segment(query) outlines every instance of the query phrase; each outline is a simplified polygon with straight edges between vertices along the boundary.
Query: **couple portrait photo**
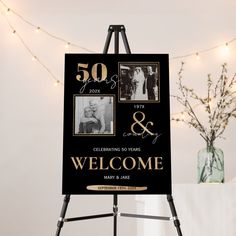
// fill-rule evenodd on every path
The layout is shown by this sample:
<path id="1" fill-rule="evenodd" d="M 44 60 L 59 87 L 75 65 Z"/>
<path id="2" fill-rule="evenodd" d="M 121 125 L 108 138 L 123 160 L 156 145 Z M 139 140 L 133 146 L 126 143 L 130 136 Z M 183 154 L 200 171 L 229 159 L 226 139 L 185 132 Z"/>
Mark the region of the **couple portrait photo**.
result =
<path id="1" fill-rule="evenodd" d="M 113 96 L 83 96 L 75 95 L 74 98 L 74 135 L 114 135 L 114 127 L 113 129 L 114 121 L 113 123 L 114 116 L 113 111 L 114 113 L 113 103 L 114 105 L 114 100 Z"/>
<path id="2" fill-rule="evenodd" d="M 119 95 L 120 101 L 126 101 L 133 102 L 131 101 L 154 102 L 159 102 L 159 90 L 160 92 L 159 83 L 159 63 L 144 63 L 119 63 Z"/>

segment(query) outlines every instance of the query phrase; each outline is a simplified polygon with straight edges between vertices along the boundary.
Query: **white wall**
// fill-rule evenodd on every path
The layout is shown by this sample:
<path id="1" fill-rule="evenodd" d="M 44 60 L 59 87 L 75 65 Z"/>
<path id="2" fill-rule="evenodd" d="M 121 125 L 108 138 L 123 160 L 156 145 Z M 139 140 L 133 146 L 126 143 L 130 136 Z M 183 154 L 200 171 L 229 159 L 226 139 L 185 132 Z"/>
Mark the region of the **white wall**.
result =
<path id="1" fill-rule="evenodd" d="M 13 36 L 5 18 L 1 16 L 0 21 L 1 38 L 0 51 L 0 140 L 0 186 L 1 190 L 0 201 L 0 234 L 6 236 L 32 236 L 53 235 L 62 202 L 61 191 L 62 135 L 63 115 L 63 86 L 54 87 L 52 77 L 39 63 L 31 61 L 31 57 L 18 38 Z M 33 23 L 67 40 L 88 48 L 95 52 L 102 52 L 106 38 L 108 26 L 112 24 L 122 24 L 126 25 L 128 40 L 133 53 L 169 53 L 171 57 L 183 55 L 220 44 L 236 37 L 235 26 L 235 16 L 236 2 L 232 0 L 191 1 L 187 0 L 170 1 L 143 0 L 117 1 L 111 0 L 91 1 L 71 0 L 67 1 L 5 0 L 8 5 Z M 204 142 L 197 132 L 183 125 L 172 123 L 172 165 L 173 183 L 196 183 L 196 158 L 198 150 L 205 146 Z M 37 57 L 63 82 L 65 45 L 42 33 L 36 34 L 34 30 L 10 12 L 9 19 L 11 23 Z M 209 72 L 218 77 L 221 69 L 220 64 L 228 62 L 229 74 L 233 75 L 236 71 L 236 42 L 230 45 L 230 54 L 226 57 L 221 55 L 218 49 L 201 55 L 201 60 L 197 61 L 194 57 L 187 58 L 184 75 L 187 83 L 201 91 L 205 89 L 205 80 Z M 75 198 L 70 206 L 69 213 L 73 215 L 80 214 L 92 214 L 98 212 L 110 211 L 112 207 L 112 197 L 88 197 Z M 217 144 L 223 149 L 225 156 L 225 169 L 226 183 L 236 177 L 235 170 L 236 163 L 235 156 L 235 132 L 236 124 L 235 119 L 229 126 L 225 133 L 226 140 L 219 140 Z M 110 223 L 111 219 L 94 221 L 94 227 L 88 222 L 73 224 L 64 228 L 64 235 L 75 235 L 76 230 L 83 232 L 83 235 L 91 235 L 95 232 L 99 235 L 110 235 L 112 231 Z M 171 77 L 171 94 L 176 93 L 176 79 L 181 60 L 170 61 Z M 121 200 L 127 211 L 135 211 L 134 198 L 128 197 Z M 125 227 L 120 230 L 120 235 L 135 235 L 136 230 L 129 227 Z M 172 100 L 171 113 L 182 111 L 178 105 Z M 75 48 L 71 48 L 70 52 L 84 52 Z M 122 219 L 123 225 L 128 224 Z M 101 221 L 105 228 L 101 228 Z"/>

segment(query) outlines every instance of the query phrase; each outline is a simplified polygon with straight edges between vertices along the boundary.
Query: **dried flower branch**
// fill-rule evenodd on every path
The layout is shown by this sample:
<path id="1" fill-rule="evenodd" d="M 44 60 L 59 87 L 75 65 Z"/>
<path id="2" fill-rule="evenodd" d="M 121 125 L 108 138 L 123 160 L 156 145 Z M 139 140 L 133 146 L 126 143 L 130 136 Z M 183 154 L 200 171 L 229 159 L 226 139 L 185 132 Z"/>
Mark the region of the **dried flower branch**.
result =
<path id="1" fill-rule="evenodd" d="M 171 119 L 179 122 L 183 122 L 191 127 L 195 128 L 197 130 L 207 143 L 207 146 L 213 145 L 213 142 L 223 134 L 229 122 L 230 118 L 236 118 L 236 92 L 234 89 L 236 82 L 236 73 L 230 80 L 227 74 L 227 65 L 223 63 L 221 74 L 215 84 L 210 74 L 208 75 L 207 82 L 207 95 L 204 97 L 199 96 L 193 89 L 185 86 L 182 81 L 183 75 L 183 71 L 184 63 L 182 62 L 180 70 L 178 74 L 178 78 L 177 83 L 180 95 L 176 95 L 172 96 L 184 107 L 184 114 L 187 116 L 180 118 L 173 118 Z M 195 110 L 196 106 L 191 105 L 197 103 L 203 107 L 206 112 L 207 117 L 206 120 L 207 120 L 206 124 L 200 119 Z"/>

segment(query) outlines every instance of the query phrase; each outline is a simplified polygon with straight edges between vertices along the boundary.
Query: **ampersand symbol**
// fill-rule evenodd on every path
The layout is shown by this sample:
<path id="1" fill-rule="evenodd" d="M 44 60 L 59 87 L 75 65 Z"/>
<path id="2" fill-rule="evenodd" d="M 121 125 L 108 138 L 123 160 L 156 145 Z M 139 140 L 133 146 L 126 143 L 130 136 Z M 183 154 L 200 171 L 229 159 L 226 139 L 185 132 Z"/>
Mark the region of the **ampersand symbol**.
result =
<path id="1" fill-rule="evenodd" d="M 135 122 L 131 125 L 131 131 L 136 134 L 141 135 L 145 134 L 145 132 L 149 133 L 150 135 L 154 135 L 154 133 L 153 133 L 147 128 L 149 124 L 152 126 L 153 126 L 153 122 L 149 121 L 147 122 L 145 126 L 141 123 L 145 120 L 145 114 L 143 112 L 139 111 L 138 111 L 133 114 L 133 118 Z M 134 130 L 134 128 L 137 124 L 138 125 L 142 128 L 142 132 L 139 132 L 139 133 Z M 138 120 L 137 118 L 137 114 L 141 114 L 142 115 L 141 119 Z"/>

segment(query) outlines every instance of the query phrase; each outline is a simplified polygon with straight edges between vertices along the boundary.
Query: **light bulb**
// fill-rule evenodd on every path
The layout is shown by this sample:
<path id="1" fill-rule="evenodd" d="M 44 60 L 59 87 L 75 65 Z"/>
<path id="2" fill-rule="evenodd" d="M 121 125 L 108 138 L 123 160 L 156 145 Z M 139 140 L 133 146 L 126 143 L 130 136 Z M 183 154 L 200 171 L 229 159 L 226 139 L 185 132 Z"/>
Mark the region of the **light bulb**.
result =
<path id="1" fill-rule="evenodd" d="M 12 9 L 8 8 L 6 10 L 6 14 L 9 15 L 11 10 Z"/>
<path id="2" fill-rule="evenodd" d="M 229 46 L 227 42 L 225 45 L 225 50 L 228 51 L 229 51 Z"/>
<path id="3" fill-rule="evenodd" d="M 228 54 L 229 50 L 229 46 L 227 42 L 224 46 L 223 45 L 222 51 L 225 55 Z"/>
<path id="4" fill-rule="evenodd" d="M 229 45 L 230 44 L 226 43 L 220 48 L 221 54 L 221 56 L 226 57 L 230 56 L 229 55 Z"/>
<path id="5" fill-rule="evenodd" d="M 65 44 L 65 48 L 68 49 L 70 46 L 70 42 L 68 42 Z"/>
<path id="6" fill-rule="evenodd" d="M 199 60 L 200 60 L 200 57 L 198 51 L 196 54 L 196 59 Z"/>
<path id="7" fill-rule="evenodd" d="M 54 86 L 57 87 L 60 83 L 60 81 L 58 80 L 54 82 Z"/>
<path id="8" fill-rule="evenodd" d="M 40 27 L 37 27 L 35 31 L 37 33 L 41 32 L 40 31 Z"/>

